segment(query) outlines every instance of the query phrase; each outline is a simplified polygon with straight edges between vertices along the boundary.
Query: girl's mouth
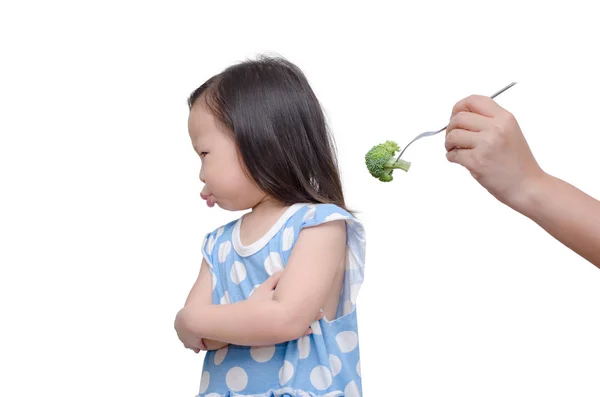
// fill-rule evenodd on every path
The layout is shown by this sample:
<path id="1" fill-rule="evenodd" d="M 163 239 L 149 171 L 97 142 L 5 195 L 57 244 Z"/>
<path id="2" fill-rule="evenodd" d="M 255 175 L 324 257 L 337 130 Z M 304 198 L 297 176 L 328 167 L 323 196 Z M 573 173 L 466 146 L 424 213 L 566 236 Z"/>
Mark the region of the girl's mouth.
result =
<path id="1" fill-rule="evenodd" d="M 216 202 L 214 197 L 212 194 L 208 195 L 201 192 L 200 194 L 201 198 L 207 202 L 208 207 L 212 207 L 211 208 L 215 205 Z"/>

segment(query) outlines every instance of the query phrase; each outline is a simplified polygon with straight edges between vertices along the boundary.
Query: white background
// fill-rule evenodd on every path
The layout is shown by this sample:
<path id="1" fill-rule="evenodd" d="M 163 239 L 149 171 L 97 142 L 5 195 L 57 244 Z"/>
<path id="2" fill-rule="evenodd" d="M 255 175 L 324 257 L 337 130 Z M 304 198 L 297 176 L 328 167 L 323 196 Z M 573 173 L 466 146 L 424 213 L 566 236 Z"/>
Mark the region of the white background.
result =
<path id="1" fill-rule="evenodd" d="M 497 202 L 463 169 L 446 161 L 442 135 L 415 143 L 404 156 L 414 164 L 408 174 L 397 172 L 393 183 L 383 185 L 368 174 L 363 162 L 365 150 L 387 138 L 405 144 L 420 132 L 444 127 L 455 102 L 470 94 L 490 95 L 512 81 L 519 82 L 496 101 L 515 114 L 542 168 L 600 198 L 598 170 L 600 65 L 597 54 L 600 29 L 594 12 L 583 2 L 484 2 L 480 1 L 416 2 L 412 6 L 387 3 L 313 2 L 37 2 L 3 2 L 0 11 L 0 179 L 0 300 L 2 321 L 0 343 L 0 396 L 195 396 L 199 384 L 202 357 L 182 348 L 173 329 L 173 320 L 196 276 L 201 259 L 200 244 L 205 233 L 241 214 L 206 208 L 200 199 L 199 160 L 193 151 L 186 131 L 188 94 L 209 77 L 231 64 L 263 52 L 282 55 L 301 66 L 322 102 L 337 141 L 348 202 L 367 226 L 368 240 L 366 280 L 358 301 L 364 396 L 600 396 L 600 271 L 548 236 L 532 222 Z"/>

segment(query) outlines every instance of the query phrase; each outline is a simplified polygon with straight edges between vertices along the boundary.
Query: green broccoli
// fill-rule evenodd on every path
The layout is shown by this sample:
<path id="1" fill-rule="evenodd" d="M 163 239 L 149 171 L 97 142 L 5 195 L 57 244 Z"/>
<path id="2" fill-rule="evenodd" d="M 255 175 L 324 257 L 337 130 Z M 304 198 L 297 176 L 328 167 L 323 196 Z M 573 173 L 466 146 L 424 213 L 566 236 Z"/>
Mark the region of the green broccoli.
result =
<path id="1" fill-rule="evenodd" d="M 375 146 L 369 150 L 365 156 L 365 162 L 368 170 L 372 176 L 383 182 L 389 182 L 393 180 L 392 173 L 394 169 L 400 169 L 406 172 L 410 169 L 411 163 L 401 159 L 396 162 L 395 153 L 396 151 L 400 151 L 400 147 L 396 142 L 388 140 L 384 143 Z"/>

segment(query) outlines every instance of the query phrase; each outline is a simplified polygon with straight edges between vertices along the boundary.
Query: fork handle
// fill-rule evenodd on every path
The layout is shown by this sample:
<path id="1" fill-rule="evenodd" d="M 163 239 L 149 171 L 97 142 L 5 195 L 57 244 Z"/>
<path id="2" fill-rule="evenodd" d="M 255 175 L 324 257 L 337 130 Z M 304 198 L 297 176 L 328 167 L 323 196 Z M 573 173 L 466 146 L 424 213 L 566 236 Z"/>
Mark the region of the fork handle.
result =
<path id="1" fill-rule="evenodd" d="M 407 144 L 397 157 L 396 162 L 400 160 L 401 157 L 404 152 L 412 143 L 421 138 L 425 136 L 431 135 L 435 135 L 445 130 L 448 126 L 447 124 L 446 126 L 439 130 L 434 132 L 429 133 L 421 134 L 416 137 L 411 141 Z M 516 84 L 516 82 L 513 82 L 503 88 L 492 95 L 491 94 L 490 98 L 493 99 Z"/>

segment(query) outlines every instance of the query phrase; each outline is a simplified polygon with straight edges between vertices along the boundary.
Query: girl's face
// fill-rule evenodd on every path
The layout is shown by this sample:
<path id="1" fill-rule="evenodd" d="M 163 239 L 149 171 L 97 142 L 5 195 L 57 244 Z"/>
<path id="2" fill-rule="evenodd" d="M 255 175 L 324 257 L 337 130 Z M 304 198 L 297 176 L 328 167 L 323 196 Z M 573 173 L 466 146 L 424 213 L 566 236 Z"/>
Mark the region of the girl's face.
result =
<path id="1" fill-rule="evenodd" d="M 188 122 L 189 134 L 194 148 L 201 159 L 200 179 L 205 185 L 200 196 L 207 201 L 209 205 L 217 204 L 224 209 L 234 211 L 249 209 L 254 207 L 266 196 L 247 175 L 244 171 L 233 137 L 214 117 L 205 105 L 203 99 L 199 98 L 191 109 Z"/>

